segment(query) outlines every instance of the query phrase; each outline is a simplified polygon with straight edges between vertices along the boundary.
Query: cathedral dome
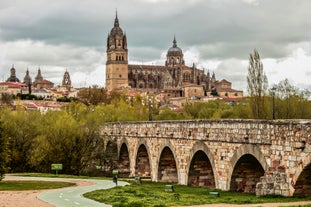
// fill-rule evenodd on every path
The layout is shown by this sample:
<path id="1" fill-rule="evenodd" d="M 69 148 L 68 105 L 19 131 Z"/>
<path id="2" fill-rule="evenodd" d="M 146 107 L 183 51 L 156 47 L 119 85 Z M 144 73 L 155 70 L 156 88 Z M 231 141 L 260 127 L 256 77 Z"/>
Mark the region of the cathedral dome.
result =
<path id="1" fill-rule="evenodd" d="M 182 51 L 179 47 L 175 46 L 177 47 L 173 47 L 169 48 L 168 53 L 182 53 Z"/>
<path id="2" fill-rule="evenodd" d="M 20 82 L 20 81 L 16 76 L 16 71 L 13 65 L 12 68 L 10 70 L 10 77 L 5 81 L 8 82 Z"/>
<path id="3" fill-rule="evenodd" d="M 182 49 L 177 46 L 177 43 L 175 38 L 174 36 L 173 45 L 170 49 L 169 47 L 168 54 L 168 55 L 171 54 L 175 55 L 178 54 L 182 55 Z"/>
<path id="4" fill-rule="evenodd" d="M 113 27 L 110 33 L 111 35 L 116 36 L 114 35 L 118 35 L 122 36 L 123 34 L 123 32 L 121 28 L 119 27 Z"/>

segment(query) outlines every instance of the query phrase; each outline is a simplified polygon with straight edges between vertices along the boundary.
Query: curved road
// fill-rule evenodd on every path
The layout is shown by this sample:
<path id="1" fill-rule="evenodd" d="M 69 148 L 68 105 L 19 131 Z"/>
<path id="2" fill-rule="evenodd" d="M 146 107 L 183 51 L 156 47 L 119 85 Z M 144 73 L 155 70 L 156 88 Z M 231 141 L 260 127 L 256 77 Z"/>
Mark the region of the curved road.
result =
<path id="1" fill-rule="evenodd" d="M 85 186 L 73 187 L 57 189 L 49 191 L 42 193 L 38 196 L 39 199 L 58 207 L 111 207 L 111 205 L 108 205 L 91 200 L 81 196 L 85 193 L 96 190 L 102 189 L 106 189 L 115 187 L 115 184 L 110 180 L 99 180 L 89 179 L 55 178 L 51 178 L 29 177 L 17 177 L 20 179 L 30 180 L 34 180 L 69 181 L 78 181 L 91 182 L 95 185 Z M 118 186 L 129 185 L 126 182 L 118 181 Z"/>

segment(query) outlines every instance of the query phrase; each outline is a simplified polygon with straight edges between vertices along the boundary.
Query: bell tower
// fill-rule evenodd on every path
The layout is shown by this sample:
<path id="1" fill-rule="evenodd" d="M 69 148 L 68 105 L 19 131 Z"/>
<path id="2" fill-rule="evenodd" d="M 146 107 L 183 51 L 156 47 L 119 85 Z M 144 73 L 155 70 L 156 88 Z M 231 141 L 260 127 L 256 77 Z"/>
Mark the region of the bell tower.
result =
<path id="1" fill-rule="evenodd" d="M 114 26 L 108 35 L 107 40 L 107 48 L 106 55 L 107 53 L 106 70 L 106 90 L 110 91 L 117 88 L 128 87 L 128 57 L 127 40 L 126 35 L 123 31 L 119 26 L 119 22 L 118 17 L 116 12 L 115 22 L 114 20 Z"/>
<path id="2" fill-rule="evenodd" d="M 66 70 L 63 77 L 62 83 L 62 87 L 64 87 L 68 90 L 70 90 L 71 86 L 71 81 L 70 76 L 68 71 Z"/>

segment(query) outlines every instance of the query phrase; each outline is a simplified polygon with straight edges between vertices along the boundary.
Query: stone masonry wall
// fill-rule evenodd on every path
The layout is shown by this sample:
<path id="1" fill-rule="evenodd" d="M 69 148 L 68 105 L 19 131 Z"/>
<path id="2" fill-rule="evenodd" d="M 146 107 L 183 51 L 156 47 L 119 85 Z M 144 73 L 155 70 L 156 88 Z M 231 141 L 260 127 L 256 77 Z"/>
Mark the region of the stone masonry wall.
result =
<path id="1" fill-rule="evenodd" d="M 265 171 L 264 175 L 256 186 L 256 193 L 259 195 L 272 194 L 293 195 L 294 191 L 294 186 L 300 174 L 311 161 L 311 137 L 311 120 L 276 120 L 272 121 L 262 120 L 195 120 L 191 121 L 171 121 L 137 122 L 111 123 L 105 125 L 103 133 L 107 135 L 117 137 L 119 149 L 122 143 L 126 143 L 129 151 L 131 176 L 135 176 L 135 169 L 136 157 L 139 146 L 143 144 L 146 146 L 149 157 L 151 172 L 151 179 L 158 182 L 158 168 L 160 156 L 162 151 L 165 147 L 169 147 L 173 154 L 176 164 L 178 179 L 178 183 L 188 185 L 189 167 L 190 163 L 194 155 L 198 150 L 202 150 L 207 156 L 211 164 L 211 168 L 214 174 L 216 188 L 226 190 L 230 189 L 231 176 L 238 161 L 244 154 L 249 154 L 255 157 Z"/>

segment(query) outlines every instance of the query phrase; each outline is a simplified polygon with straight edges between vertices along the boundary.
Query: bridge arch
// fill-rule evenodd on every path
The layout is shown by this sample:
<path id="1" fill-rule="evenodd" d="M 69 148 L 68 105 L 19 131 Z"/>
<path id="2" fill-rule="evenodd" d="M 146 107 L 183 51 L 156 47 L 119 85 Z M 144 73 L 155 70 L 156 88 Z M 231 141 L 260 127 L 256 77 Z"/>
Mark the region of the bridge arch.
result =
<path id="1" fill-rule="evenodd" d="M 130 175 L 131 164 L 130 163 L 130 153 L 127 141 L 125 140 L 123 140 L 120 145 L 119 151 L 118 154 L 118 162 L 119 160 L 118 168 L 120 171 L 119 177 L 129 177 Z"/>
<path id="2" fill-rule="evenodd" d="M 230 162 L 229 171 L 229 177 L 227 185 L 229 186 L 228 189 L 234 191 L 245 192 L 250 193 L 254 193 L 256 189 L 256 183 L 260 181 L 260 177 L 263 176 L 268 167 L 268 165 L 259 147 L 254 145 L 247 144 L 241 145 L 233 156 Z"/>
<path id="3" fill-rule="evenodd" d="M 179 164 L 175 153 L 176 151 L 174 147 L 170 141 L 166 141 L 162 146 L 160 149 L 158 158 L 157 163 L 157 181 L 167 182 L 178 183 L 179 181 L 179 174 L 178 169 L 180 169 L 178 164 Z"/>
<path id="4" fill-rule="evenodd" d="M 118 167 L 118 149 L 117 142 L 114 140 L 109 140 L 106 144 L 105 148 L 104 157 L 103 163 L 102 163 L 105 169 L 105 172 L 108 172 L 107 175 L 111 175 L 113 169 L 117 169 Z"/>
<path id="5" fill-rule="evenodd" d="M 217 173 L 215 174 L 216 170 L 215 169 L 215 164 L 212 158 L 213 156 L 209 149 L 204 143 L 200 142 L 196 142 L 193 147 L 189 155 L 189 159 L 186 163 L 190 163 L 187 173 L 187 184 L 189 185 L 202 186 L 210 188 L 216 188 L 218 184 L 217 183 L 218 179 L 215 177 L 217 177 Z"/>
<path id="6" fill-rule="evenodd" d="M 149 149 L 147 149 L 146 144 L 142 143 L 141 142 L 138 146 L 136 154 L 135 167 L 135 174 L 136 176 L 145 177 L 150 177 L 151 175 L 151 166 Z"/>
<path id="7" fill-rule="evenodd" d="M 298 171 L 295 175 L 294 178 L 296 178 L 296 181 L 292 180 L 292 185 L 294 188 L 294 195 L 297 195 L 305 197 L 311 197 L 311 154 L 310 154 L 303 159 L 301 161 L 298 165 Z"/>

